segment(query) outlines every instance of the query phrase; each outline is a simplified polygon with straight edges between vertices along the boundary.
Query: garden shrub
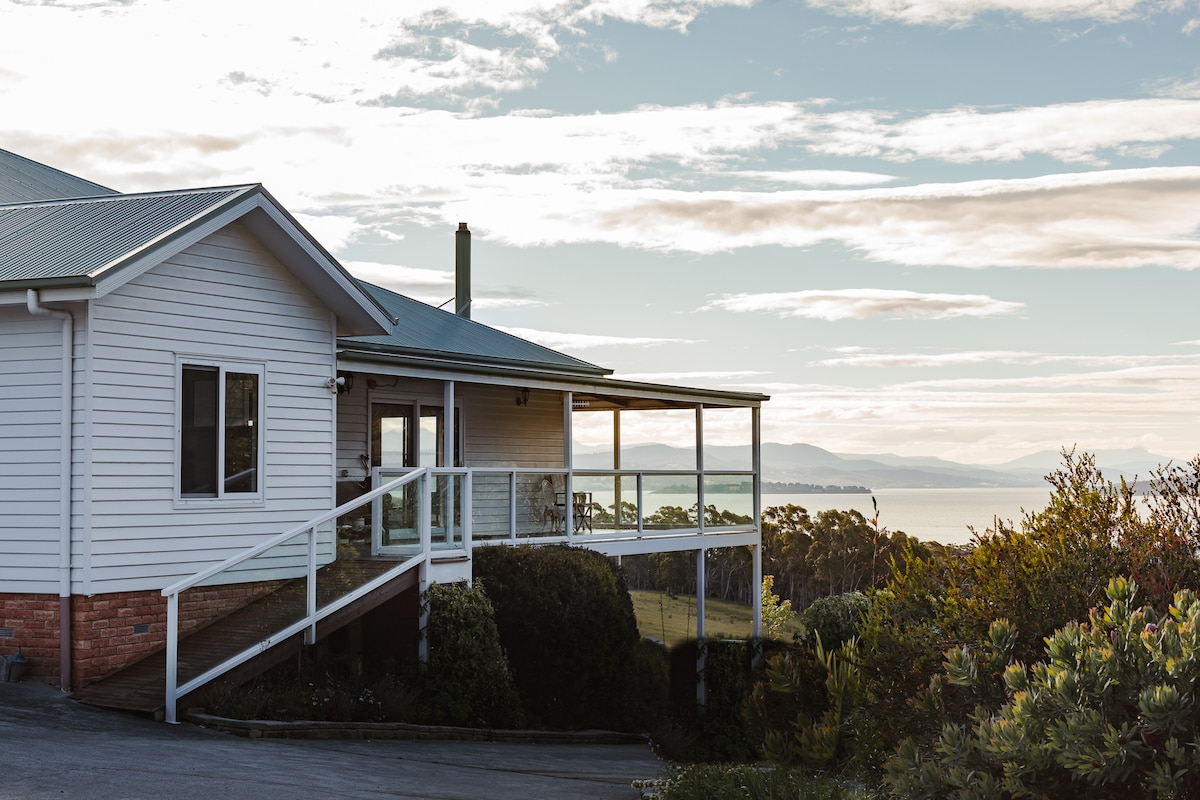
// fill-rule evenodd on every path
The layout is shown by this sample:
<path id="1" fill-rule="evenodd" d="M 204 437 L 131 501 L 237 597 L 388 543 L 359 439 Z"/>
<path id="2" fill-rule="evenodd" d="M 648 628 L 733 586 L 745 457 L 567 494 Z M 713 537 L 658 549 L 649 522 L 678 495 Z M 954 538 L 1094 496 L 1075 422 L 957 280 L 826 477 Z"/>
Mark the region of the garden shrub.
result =
<path id="1" fill-rule="evenodd" d="M 632 686 L 635 666 L 647 667 L 647 658 L 635 656 L 639 639 L 632 602 L 619 569 L 610 559 L 596 552 L 562 546 L 530 547 L 484 547 L 476 550 L 474 568 L 494 606 L 499 633 L 523 704 L 533 723 L 565 730 L 596 727 L 638 731 L 658 702 L 646 697 L 647 685 Z"/>
<path id="2" fill-rule="evenodd" d="M 1064 465 L 1046 477 L 1053 489 L 1045 509 L 1026 514 L 1019 531 L 1000 523 L 994 531 L 974 537 L 972 551 L 964 561 L 962 622 L 969 642 L 983 639 L 992 620 L 1006 616 L 1016 627 L 1018 635 L 1014 657 L 1029 663 L 1041 654 L 1044 639 L 1067 622 L 1085 619 L 1089 609 L 1103 602 L 1103 590 L 1111 578 L 1128 574 L 1128 556 L 1118 545 L 1125 532 L 1142 527 L 1132 486 L 1123 482 L 1118 486 L 1102 477 L 1092 455 L 1063 452 Z"/>
<path id="3" fill-rule="evenodd" d="M 866 613 L 870 604 L 866 595 L 859 591 L 819 598 L 801 613 L 800 618 L 808 633 L 808 643 L 813 646 L 818 639 L 826 649 L 835 649 L 848 640 L 858 636 L 858 623 Z"/>
<path id="4" fill-rule="evenodd" d="M 895 569 L 887 588 L 870 593 L 868 610 L 857 626 L 860 633 L 858 666 L 862 683 L 864 713 L 851 718 L 856 729 L 854 758 L 861 772 L 876 782 L 882 778 L 881 765 L 904 737 L 935 731 L 941 723 L 926 710 L 913 704 L 912 700 L 941 669 L 941 653 L 961 640 L 955 627 L 959 616 L 959 592 L 953 581 L 959 567 L 952 553 L 944 557 L 905 559 L 903 570 Z"/>
<path id="5" fill-rule="evenodd" d="M 799 767 L 837 772 L 846 769 L 851 762 L 854 734 L 851 719 L 862 701 L 862 684 L 857 662 L 857 640 L 852 638 L 835 649 L 826 650 L 818 638 L 813 649 L 799 648 L 772 656 L 765 669 L 765 680 L 756 685 L 747 703 L 746 715 L 752 729 L 760 734 L 757 742 L 763 755 L 774 764 L 786 767 Z M 779 714 L 784 707 L 791 713 Z"/>
<path id="6" fill-rule="evenodd" d="M 995 664 L 1012 651 L 1016 638 L 1009 623 L 997 621 L 985 648 L 958 648 L 946 654 L 945 686 L 935 681 L 933 696 L 962 690 L 974 697 L 1002 690 L 1004 703 L 991 714 L 982 708 L 968 725 L 949 721 L 934 740 L 907 740 L 888 765 L 888 781 L 895 796 L 905 798 L 984 798 L 1057 797 L 1182 799 L 1200 797 L 1200 719 L 1196 705 L 1200 692 L 1200 599 L 1187 589 L 1177 593 L 1166 615 L 1158 618 L 1151 607 L 1137 608 L 1135 582 L 1119 578 L 1109 581 L 1107 608 L 1091 611 L 1086 622 L 1066 624 L 1046 640 L 1045 659 L 1028 668 L 1014 661 L 998 672 Z"/>
<path id="7" fill-rule="evenodd" d="M 427 613 L 428 661 L 421 673 L 423 718 L 430 723 L 479 727 L 515 727 L 521 723 L 520 701 L 501 646 L 493 608 L 480 582 L 430 585 L 423 594 L 422 603 Z"/>
<path id="8" fill-rule="evenodd" d="M 869 800 L 876 795 L 864 788 L 851 786 L 832 778 L 807 771 L 770 768 L 747 764 L 703 764 L 671 767 L 663 776 L 653 780 L 635 782 L 634 787 L 641 790 L 644 797 L 652 797 L 658 800 L 777 800 L 782 797 L 791 800 Z"/>

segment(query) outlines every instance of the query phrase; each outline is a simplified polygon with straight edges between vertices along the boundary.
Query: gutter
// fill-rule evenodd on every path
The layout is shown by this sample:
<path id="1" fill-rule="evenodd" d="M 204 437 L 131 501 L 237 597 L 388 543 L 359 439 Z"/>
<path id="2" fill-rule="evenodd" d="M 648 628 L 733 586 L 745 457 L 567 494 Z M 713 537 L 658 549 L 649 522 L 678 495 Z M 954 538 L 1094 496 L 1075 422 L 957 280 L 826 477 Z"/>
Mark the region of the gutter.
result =
<path id="1" fill-rule="evenodd" d="M 70 580 L 71 558 L 71 515 L 73 423 L 72 411 L 73 397 L 73 316 L 67 311 L 46 308 L 41 305 L 37 289 L 28 289 L 26 299 L 26 308 L 31 315 L 62 320 L 62 392 L 60 454 L 60 515 L 59 550 L 60 689 L 70 692 L 71 682 L 71 584 Z"/>

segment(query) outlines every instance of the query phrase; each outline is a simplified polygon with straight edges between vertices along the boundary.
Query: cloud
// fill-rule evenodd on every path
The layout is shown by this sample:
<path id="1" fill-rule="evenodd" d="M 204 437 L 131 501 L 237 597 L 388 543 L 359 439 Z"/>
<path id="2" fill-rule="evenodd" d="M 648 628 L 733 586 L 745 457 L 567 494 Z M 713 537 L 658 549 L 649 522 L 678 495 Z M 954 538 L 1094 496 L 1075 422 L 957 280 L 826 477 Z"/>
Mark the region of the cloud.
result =
<path id="1" fill-rule="evenodd" d="M 716 381 L 750 378 L 768 374 L 767 372 L 748 370 L 735 371 L 729 370 L 714 370 L 708 371 L 631 373 L 624 373 L 614 374 L 614 378 L 635 381 L 643 381 L 659 383 L 682 383 L 687 384 L 694 381 L 703 381 L 707 382 Z"/>
<path id="2" fill-rule="evenodd" d="M 962 25 L 987 14 L 1001 13 L 1022 17 L 1037 22 L 1072 20 L 1092 20 L 1103 23 L 1113 23 L 1131 19 L 1150 17 L 1178 9 L 1182 4 L 1168 0 L 973 0 L 966 2 L 957 0 L 807 0 L 811 7 L 843 15 L 865 17 L 875 20 L 890 20 L 910 24 L 941 25 L 947 26 Z"/>
<path id="3" fill-rule="evenodd" d="M 1189 457 L 1200 449 L 1190 410 L 1200 389 L 1200 364 L 1160 363 L 1145 367 L 1052 375 L 885 383 L 864 387 L 822 384 L 765 384 L 756 388 L 770 393 L 772 399 L 763 412 L 764 441 L 820 441 L 822 447 L 839 452 L 891 452 L 903 455 L 926 455 L 932 452 L 957 461 L 993 464 L 1033 452 L 1071 446 L 1079 431 L 1089 431 L 1088 448 L 1099 449 L 1139 446 L 1174 457 Z"/>
<path id="4" fill-rule="evenodd" d="M 222 82 L 242 95 L 365 105 L 410 105 L 434 97 L 439 105 L 479 110 L 493 105 L 502 94 L 530 86 L 546 72 L 549 60 L 560 53 L 564 37 L 578 36 L 582 28 L 615 20 L 650 27 L 683 30 L 700 15 L 715 7 L 752 5 L 752 0 L 465 0 L 448 5 L 444 0 L 407 0 L 399 4 L 365 0 L 343 0 L 336 4 L 292 4 L 283 16 L 270 4 L 248 4 L 231 0 L 144 0 L 140 3 L 81 0 L 36 3 L 3 0 L 0 11 L 7 19 L 5 54 L 14 63 L 26 63 L 31 73 L 53 73 L 55 52 L 89 52 L 97 40 L 105 43 L 105 70 L 68 70 L 82 86 L 112 89 L 108 70 L 138 76 L 139 90 L 153 94 L 156 105 L 180 102 L 167 89 L 195 98 L 190 91 Z M 92 96 L 97 111 L 110 90 Z M 146 70 L 146 63 L 170 64 L 170 69 Z"/>
<path id="5" fill-rule="evenodd" d="M 498 329 L 517 337 L 531 341 L 553 349 L 570 351 L 600 347 L 650 347 L 671 344 L 698 344 L 701 340 L 653 337 L 629 337 L 545 331 L 516 327 L 496 326 Z"/>
<path id="6" fill-rule="evenodd" d="M 454 295 L 454 277 L 452 273 L 431 269 L 417 268 L 373 262 L 347 261 L 342 264 L 355 277 L 406 296 L 428 302 L 427 298 L 437 298 L 435 305 Z"/>
<path id="7" fill-rule="evenodd" d="M 997 300 L 983 295 L 957 295 L 881 289 L 846 289 L 842 290 L 809 290 L 789 292 L 728 295 L 704 305 L 700 310 L 720 309 L 740 313 L 774 313 L 781 317 L 797 317 L 830 321 L 877 317 L 945 319 L 964 316 L 987 317 L 1012 314 L 1024 307 L 1021 303 Z"/>
<path id="8" fill-rule="evenodd" d="M 1108 99 L 1034 107 L 995 109 L 961 107 L 905 119 L 892 112 L 877 110 L 835 111 L 813 120 L 811 151 L 826 155 L 881 158 L 900 162 L 933 158 L 952 163 L 973 163 L 983 161 L 1015 161 L 1043 154 L 1064 162 L 1106 166 L 1105 150 L 1116 149 L 1119 155 L 1149 159 L 1160 157 L 1175 142 L 1195 139 L 1200 128 L 1200 104 L 1180 87 L 1176 96 L 1139 99 Z"/>
<path id="9" fill-rule="evenodd" d="M 1030 366 L 1049 364 L 1073 364 L 1096 367 L 1103 366 L 1137 367 L 1161 363 L 1180 363 L 1180 357 L 1141 354 L 1104 355 L 1059 354 L 1025 351 L 978 350 L 968 351 L 933 353 L 894 353 L 854 352 L 831 358 L 822 359 L 812 362 L 812 366 L 831 367 L 935 368 L 995 364 Z"/>
<path id="10" fill-rule="evenodd" d="M 765 245 L 808 247 L 824 242 L 838 242 L 871 260 L 910 265 L 1078 267 L 1112 268 L 1157 265 L 1188 269 L 1200 268 L 1200 168 L 1185 167 L 1054 175 L 1039 178 L 922 185 L 910 188 L 817 192 L 780 192 L 775 194 L 643 192 L 643 199 L 611 204 L 609 211 L 595 210 L 604 224 L 597 234 L 607 240 L 672 250 L 710 252 Z"/>
<path id="11" fill-rule="evenodd" d="M 797 170 L 793 171 L 777 170 L 772 171 L 758 170 L 738 170 L 716 175 L 720 179 L 738 181 L 745 179 L 755 181 L 813 187 L 829 187 L 866 186 L 890 183 L 897 180 L 896 176 L 867 172 L 858 172 L 846 170 Z"/>

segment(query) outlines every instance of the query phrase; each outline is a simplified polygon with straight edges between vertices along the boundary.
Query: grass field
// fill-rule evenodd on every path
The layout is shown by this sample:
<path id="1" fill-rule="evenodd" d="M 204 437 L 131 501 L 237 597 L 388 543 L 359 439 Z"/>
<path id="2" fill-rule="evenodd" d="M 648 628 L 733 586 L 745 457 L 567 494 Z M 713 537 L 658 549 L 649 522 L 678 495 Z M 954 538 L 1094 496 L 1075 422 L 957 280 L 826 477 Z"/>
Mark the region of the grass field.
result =
<path id="1" fill-rule="evenodd" d="M 681 595 L 671 598 L 664 593 L 652 591 L 630 591 L 640 634 L 662 641 L 669 648 L 696 636 L 696 600 L 694 596 Z M 705 635 L 711 638 L 749 638 L 752 631 L 752 612 L 750 606 L 714 599 L 706 599 Z M 785 631 L 783 639 L 790 640 L 792 632 L 802 630 L 794 620 Z"/>

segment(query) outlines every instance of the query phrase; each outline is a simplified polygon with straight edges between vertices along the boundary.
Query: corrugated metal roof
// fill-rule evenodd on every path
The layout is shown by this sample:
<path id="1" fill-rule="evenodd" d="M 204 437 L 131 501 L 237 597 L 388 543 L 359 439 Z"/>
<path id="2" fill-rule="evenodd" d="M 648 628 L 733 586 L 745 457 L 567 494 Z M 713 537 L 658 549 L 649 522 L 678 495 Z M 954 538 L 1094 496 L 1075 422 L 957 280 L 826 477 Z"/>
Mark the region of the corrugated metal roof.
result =
<path id="1" fill-rule="evenodd" d="M 426 358 L 449 358 L 457 361 L 480 364 L 501 364 L 591 376 L 603 376 L 611 371 L 494 329 L 482 324 L 433 307 L 360 280 L 361 287 L 398 321 L 390 335 L 339 339 L 339 345 L 348 350 L 368 351 L 383 354 L 416 356 Z"/>
<path id="2" fill-rule="evenodd" d="M 155 241 L 195 223 L 236 196 L 253 191 L 256 185 L 172 192 L 128 195 L 0 206 L 0 282 L 22 282 L 87 283 Z"/>
<path id="3" fill-rule="evenodd" d="M 67 198 L 75 198 L 118 194 L 114 190 L 7 151 L 0 148 L 0 204 L 33 202 Z"/>

